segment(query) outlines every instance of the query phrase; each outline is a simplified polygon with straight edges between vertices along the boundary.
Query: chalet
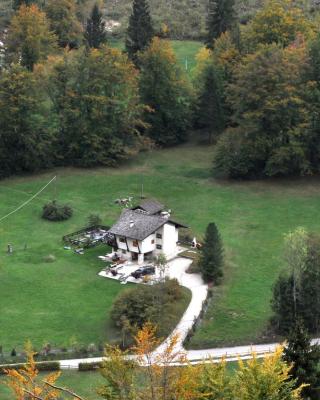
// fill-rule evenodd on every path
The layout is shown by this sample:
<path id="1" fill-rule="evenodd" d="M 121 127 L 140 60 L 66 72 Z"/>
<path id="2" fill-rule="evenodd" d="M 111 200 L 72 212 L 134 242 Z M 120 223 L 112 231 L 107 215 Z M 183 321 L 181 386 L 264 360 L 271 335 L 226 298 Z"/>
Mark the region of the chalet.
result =
<path id="1" fill-rule="evenodd" d="M 108 236 L 113 238 L 113 250 L 120 258 L 136 262 L 141 265 L 146 260 L 150 260 L 161 253 L 165 254 L 167 258 L 171 258 L 177 254 L 178 230 L 185 226 L 173 220 L 168 211 L 164 211 L 164 206 L 156 200 L 146 200 L 137 206 L 130 209 L 124 209 L 121 214 L 118 221 L 112 226 L 108 232 Z"/>

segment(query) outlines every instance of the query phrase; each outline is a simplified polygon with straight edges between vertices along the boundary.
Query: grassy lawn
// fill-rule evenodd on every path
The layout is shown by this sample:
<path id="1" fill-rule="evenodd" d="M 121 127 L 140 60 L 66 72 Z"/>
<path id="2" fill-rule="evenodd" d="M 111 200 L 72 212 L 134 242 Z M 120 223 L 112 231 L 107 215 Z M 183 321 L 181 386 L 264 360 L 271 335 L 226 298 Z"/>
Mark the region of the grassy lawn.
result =
<path id="1" fill-rule="evenodd" d="M 57 173 L 58 179 L 56 188 L 51 187 L 29 205 L 0 224 L 0 299 L 1 303 L 0 324 L 0 343 L 6 351 L 30 338 L 37 347 L 46 341 L 59 345 L 68 344 L 73 337 L 80 343 L 98 343 L 114 337 L 108 317 L 108 311 L 115 296 L 124 286 L 96 276 L 102 266 L 95 256 L 104 252 L 103 248 L 94 249 L 81 256 L 62 249 L 61 236 L 83 226 L 90 212 L 98 212 L 106 224 L 113 223 L 121 210 L 114 203 L 114 199 L 131 194 L 139 196 L 142 175 L 146 195 L 158 198 L 174 210 L 175 218 L 188 224 L 193 230 L 197 237 L 201 237 L 209 221 L 215 221 L 220 229 L 227 253 L 226 277 L 222 286 L 217 289 L 204 321 L 191 342 L 191 346 L 195 348 L 237 343 L 248 343 L 261 340 L 270 312 L 270 301 L 272 285 L 282 267 L 281 252 L 284 233 L 298 226 L 304 226 L 313 231 L 320 231 L 320 220 L 314 217 L 320 212 L 320 181 L 316 179 L 301 179 L 286 181 L 243 182 L 239 183 L 219 182 L 210 179 L 212 151 L 206 146 L 185 145 L 180 147 L 144 154 L 117 169 L 97 169 L 93 170 L 59 169 L 32 177 L 14 178 L 0 182 L 0 215 L 6 214 L 27 199 Z M 41 206 L 56 195 L 59 200 L 70 203 L 74 209 L 74 215 L 71 220 L 61 223 L 50 223 L 40 219 Z M 41 259 L 48 254 L 56 255 L 56 262 L 47 264 Z M 14 254 L 9 257 L 6 253 L 7 242 L 14 245 Z"/>

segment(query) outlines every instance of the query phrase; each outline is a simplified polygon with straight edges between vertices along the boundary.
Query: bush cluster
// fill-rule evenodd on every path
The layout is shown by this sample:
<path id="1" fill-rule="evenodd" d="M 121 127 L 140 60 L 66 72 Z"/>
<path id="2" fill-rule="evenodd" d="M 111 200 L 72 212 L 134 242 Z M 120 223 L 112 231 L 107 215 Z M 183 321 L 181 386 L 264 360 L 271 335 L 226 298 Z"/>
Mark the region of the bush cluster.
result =
<path id="1" fill-rule="evenodd" d="M 178 284 L 177 280 L 166 280 L 165 282 L 156 284 L 151 286 L 147 285 L 139 285 L 121 292 L 116 299 L 111 310 L 111 318 L 115 326 L 123 330 L 127 328 L 132 330 L 141 328 L 146 322 L 150 322 L 158 326 L 157 334 L 161 337 L 166 335 L 172 326 L 173 321 L 175 321 L 177 312 L 176 307 L 177 303 L 182 300 L 184 293 L 182 287 Z"/>
<path id="2" fill-rule="evenodd" d="M 36 362 L 36 366 L 39 371 L 56 371 L 60 370 L 60 363 L 56 361 L 48 361 L 44 362 Z M 21 363 L 17 364 L 13 364 L 1 365 L 0 368 L 0 375 L 6 375 L 5 370 L 9 369 L 13 369 L 17 370 L 23 368 L 25 364 Z"/>
<path id="3" fill-rule="evenodd" d="M 79 363 L 79 371 L 85 372 L 86 371 L 93 371 L 98 369 L 101 368 L 101 362 L 89 362 L 87 363 Z"/>
<path id="4" fill-rule="evenodd" d="M 42 214 L 42 218 L 46 219 L 50 221 L 61 221 L 69 219 L 72 216 L 73 212 L 72 208 L 68 205 L 64 204 L 60 204 L 55 200 L 52 201 L 44 205 Z"/>

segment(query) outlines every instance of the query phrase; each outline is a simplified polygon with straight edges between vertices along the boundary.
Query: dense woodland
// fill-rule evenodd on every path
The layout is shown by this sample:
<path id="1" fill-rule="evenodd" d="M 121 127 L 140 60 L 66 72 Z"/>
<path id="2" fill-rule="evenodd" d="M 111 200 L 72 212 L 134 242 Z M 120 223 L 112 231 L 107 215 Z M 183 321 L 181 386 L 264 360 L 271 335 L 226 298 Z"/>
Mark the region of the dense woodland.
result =
<path id="1" fill-rule="evenodd" d="M 125 52 L 110 47 L 104 16 L 98 5 L 83 1 L 80 5 L 74 0 L 14 0 L 12 15 L 3 38 L 5 51 L 0 76 L 0 149 L 1 153 L 0 164 L 1 176 L 36 170 L 57 165 L 91 166 L 104 165 L 116 165 L 118 161 L 153 146 L 169 146 L 184 142 L 192 129 L 208 132 L 209 142 L 217 142 L 213 156 L 213 174 L 218 177 L 251 178 L 296 174 L 315 174 L 319 170 L 320 122 L 319 96 L 320 82 L 319 68 L 320 56 L 319 16 L 317 12 L 284 0 L 271 0 L 245 24 L 241 24 L 232 0 L 222 2 L 211 0 L 203 12 L 206 23 L 204 46 L 198 55 L 192 83 L 177 62 L 169 40 L 170 28 L 164 23 L 159 31 L 147 1 L 134 1 L 125 37 Z"/>

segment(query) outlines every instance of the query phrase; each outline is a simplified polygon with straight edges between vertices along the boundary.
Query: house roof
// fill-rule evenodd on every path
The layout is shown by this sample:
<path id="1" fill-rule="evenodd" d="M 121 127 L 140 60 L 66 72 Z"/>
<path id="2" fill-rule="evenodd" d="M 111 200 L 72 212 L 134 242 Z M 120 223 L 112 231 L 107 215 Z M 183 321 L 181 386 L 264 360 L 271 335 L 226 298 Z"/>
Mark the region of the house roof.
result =
<path id="1" fill-rule="evenodd" d="M 118 221 L 112 226 L 108 232 L 112 234 L 127 237 L 136 240 L 143 240 L 161 227 L 166 223 L 171 223 L 178 227 L 185 227 L 185 226 L 165 217 L 158 215 L 152 215 L 140 212 L 137 210 L 133 210 L 127 209 L 123 210 Z"/>
<path id="2" fill-rule="evenodd" d="M 159 202 L 156 200 L 150 199 L 146 199 L 148 200 L 145 200 L 137 206 L 133 208 L 133 210 L 140 209 L 144 210 L 147 213 L 152 215 L 158 213 L 164 209 L 164 205 Z"/>

